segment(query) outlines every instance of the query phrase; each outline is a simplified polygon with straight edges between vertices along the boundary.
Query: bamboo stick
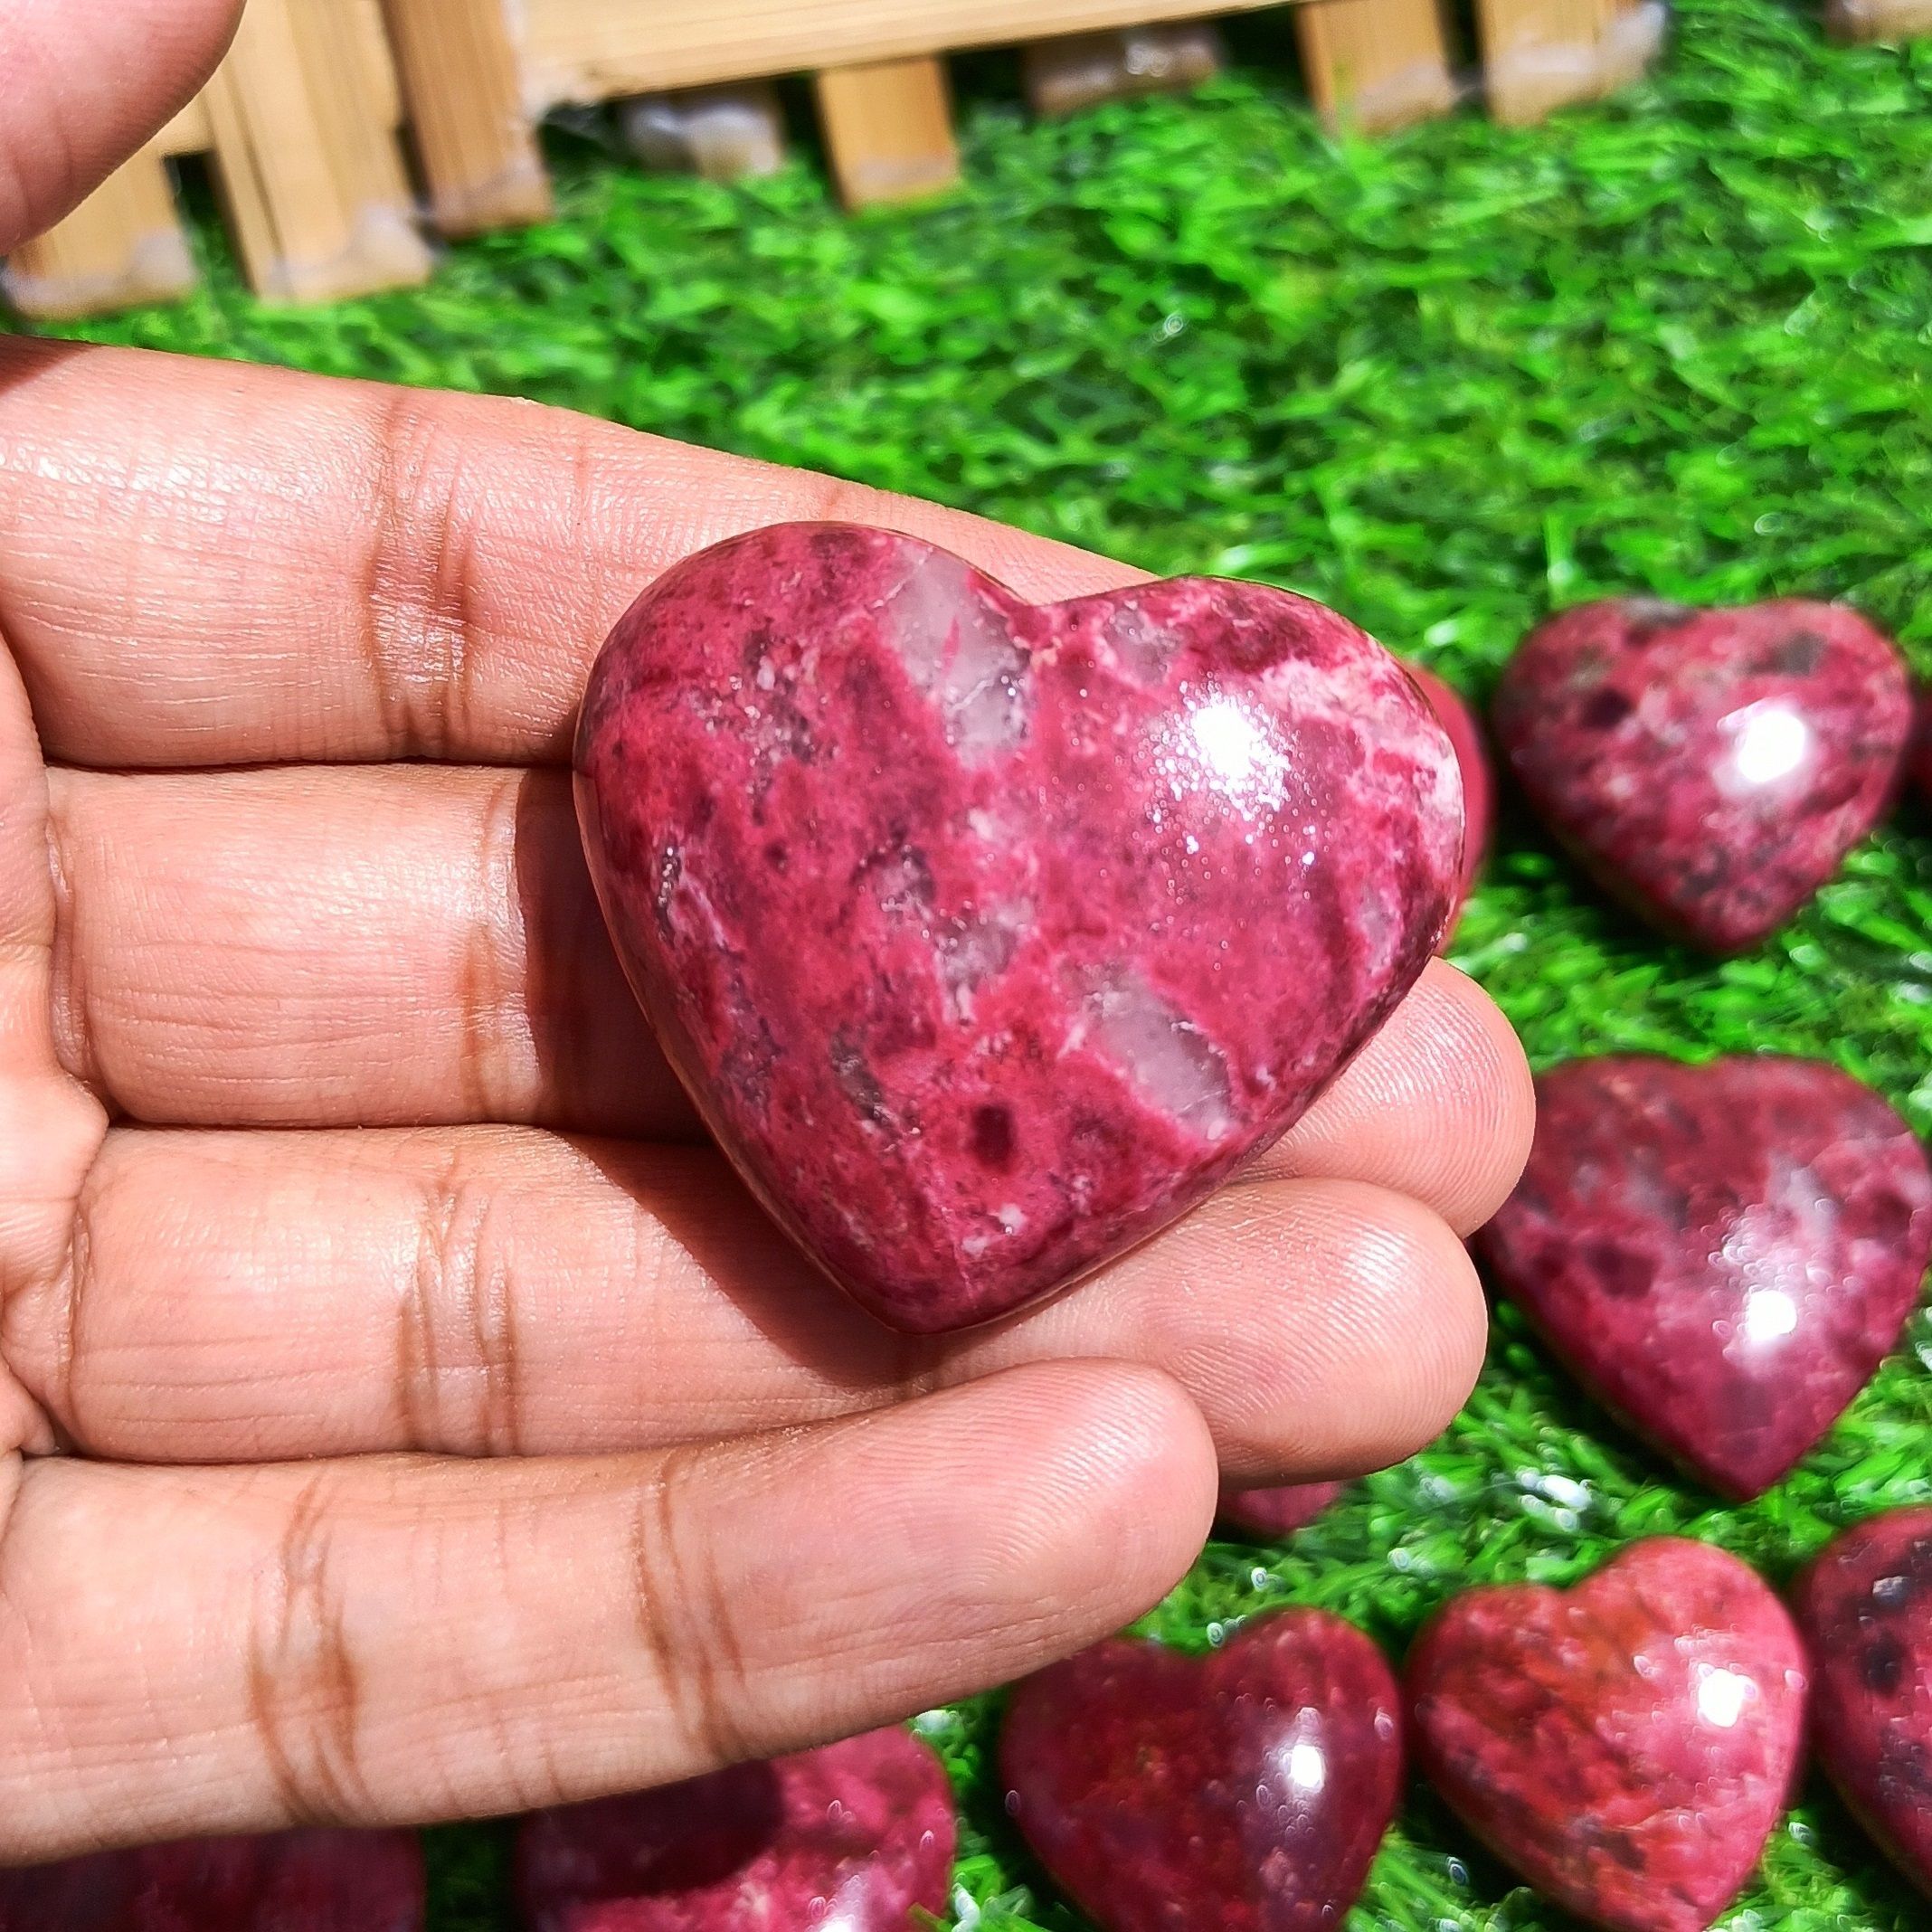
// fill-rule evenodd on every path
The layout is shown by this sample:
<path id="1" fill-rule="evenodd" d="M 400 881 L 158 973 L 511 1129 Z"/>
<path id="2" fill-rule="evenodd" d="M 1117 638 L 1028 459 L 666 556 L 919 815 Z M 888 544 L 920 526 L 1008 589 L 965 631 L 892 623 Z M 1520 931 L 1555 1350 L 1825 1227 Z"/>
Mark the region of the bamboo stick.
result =
<path id="1" fill-rule="evenodd" d="M 1385 130 L 1450 110 L 1456 98 L 1438 0 L 1311 0 L 1293 11 L 1297 35 L 1310 95 L 1325 119 L 1367 131 Z"/>
<path id="2" fill-rule="evenodd" d="M 930 58 L 871 63 L 821 71 L 816 77 L 817 98 L 833 172 L 843 198 L 849 206 L 913 199 L 944 190 L 959 179 L 959 156 L 952 126 L 950 94 L 942 62 Z"/>
<path id="3" fill-rule="evenodd" d="M 152 146 L 133 157 L 50 232 L 17 248 L 0 277 L 0 287 L 19 313 L 38 319 L 59 319 L 179 297 L 197 279 L 194 263 L 179 219 L 165 163 Z"/>
<path id="4" fill-rule="evenodd" d="M 246 273 L 256 290 L 270 300 L 317 301 L 422 281 L 430 270 L 430 254 L 414 228 L 410 194 L 393 137 L 372 100 L 366 62 L 348 18 L 334 0 L 250 0 L 232 49 L 204 93 L 219 180 Z"/>
<path id="5" fill-rule="evenodd" d="M 445 234 L 464 234 L 541 221 L 553 211 L 550 185 L 526 104 L 517 52 L 513 43 L 503 0 L 384 0 L 433 220 Z"/>

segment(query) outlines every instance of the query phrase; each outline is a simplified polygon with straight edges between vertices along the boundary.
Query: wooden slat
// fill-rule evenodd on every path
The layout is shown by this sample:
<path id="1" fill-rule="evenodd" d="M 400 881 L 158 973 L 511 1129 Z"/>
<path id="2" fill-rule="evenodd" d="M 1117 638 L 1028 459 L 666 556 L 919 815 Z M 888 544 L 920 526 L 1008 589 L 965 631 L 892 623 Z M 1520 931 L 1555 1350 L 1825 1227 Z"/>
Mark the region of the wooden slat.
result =
<path id="1" fill-rule="evenodd" d="M 382 0 L 349 0 L 349 23 L 356 43 L 356 53 L 375 112 L 384 126 L 393 128 L 401 125 L 402 109 L 397 77 L 382 14 Z M 198 95 L 179 111 L 155 139 L 154 147 L 166 156 L 206 153 L 214 144 L 204 97 Z"/>
<path id="2" fill-rule="evenodd" d="M 1217 73 L 1223 62 L 1219 36 L 1210 23 L 1170 23 L 1031 42 L 1022 50 L 1022 73 L 1029 107 L 1037 115 L 1052 116 L 1075 112 L 1107 100 L 1198 86 Z"/>
<path id="3" fill-rule="evenodd" d="M 844 200 L 850 206 L 916 198 L 949 188 L 959 178 L 959 156 L 952 127 L 950 92 L 942 62 L 924 58 L 852 66 L 821 71 L 815 77 L 819 108 L 833 172 Z"/>
<path id="4" fill-rule="evenodd" d="M 1368 131 L 1384 130 L 1447 111 L 1454 105 L 1455 93 L 1438 0 L 1310 0 L 1293 12 L 1306 80 L 1314 104 L 1326 120 Z"/>
<path id="5" fill-rule="evenodd" d="M 528 105 L 540 106 L 930 54 L 954 49 L 1015 44 L 1038 38 L 1244 11 L 1266 0 L 515 0 Z"/>
<path id="6" fill-rule="evenodd" d="M 526 108 L 518 61 L 501 0 L 384 0 L 434 221 L 444 234 L 464 234 L 545 220 L 553 206 L 548 178 Z"/>
<path id="7" fill-rule="evenodd" d="M 1534 122 L 1566 103 L 1599 98 L 1637 77 L 1661 38 L 1664 18 L 1661 4 L 1634 5 L 1629 0 L 1477 0 L 1477 22 L 1482 53 L 1485 89 L 1491 110 L 1497 119 L 1518 124 Z"/>
<path id="8" fill-rule="evenodd" d="M 376 113 L 358 40 L 336 0 L 249 0 L 232 48 L 205 92 L 217 174 L 246 272 L 258 293 L 275 300 L 314 301 L 421 281 L 429 274 L 430 253 L 413 227 L 412 202 L 393 136 Z"/>
<path id="9" fill-rule="evenodd" d="M 16 250 L 0 279 L 6 298 L 21 314 L 41 319 L 59 319 L 180 296 L 197 279 L 194 261 L 177 214 L 166 165 L 152 147 L 133 157 L 52 230 Z"/>
<path id="10" fill-rule="evenodd" d="M 365 90 L 380 124 L 393 130 L 402 125 L 402 107 L 399 79 L 392 53 L 388 31 L 384 16 L 383 0 L 347 0 L 347 16 L 356 60 L 362 71 Z"/>

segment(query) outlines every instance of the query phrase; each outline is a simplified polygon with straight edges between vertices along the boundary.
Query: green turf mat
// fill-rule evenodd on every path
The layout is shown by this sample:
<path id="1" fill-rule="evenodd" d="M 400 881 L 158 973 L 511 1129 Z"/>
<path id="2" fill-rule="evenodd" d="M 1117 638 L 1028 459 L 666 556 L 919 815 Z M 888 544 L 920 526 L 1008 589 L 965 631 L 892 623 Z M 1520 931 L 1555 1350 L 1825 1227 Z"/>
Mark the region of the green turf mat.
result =
<path id="1" fill-rule="evenodd" d="M 1168 572 L 1248 573 L 1318 595 L 1481 697 L 1522 631 L 1556 605 L 1626 589 L 1701 601 L 1795 593 L 1851 598 L 1932 668 L 1932 49 L 1833 49 L 1813 16 L 1760 0 L 1686 0 L 1659 76 L 1609 103 L 1511 131 L 1469 113 L 1373 144 L 1324 138 L 1294 82 L 1284 16 L 1242 28 L 1243 66 L 1197 99 L 1113 107 L 1057 126 L 1026 126 L 997 62 L 975 64 L 965 112 L 966 189 L 932 208 L 843 217 L 809 156 L 772 182 L 734 189 L 642 175 L 578 140 L 558 143 L 559 220 L 454 250 L 431 289 L 306 312 L 265 310 L 243 297 L 203 222 L 211 282 L 190 304 L 90 327 L 90 336 L 535 396 L 678 436 L 925 493 Z M 1589 1409 L 1504 1311 L 1479 1392 L 1443 1444 L 1367 1483 L 1285 1551 L 1217 1542 L 1148 1627 L 1197 1645 L 1258 1606 L 1290 1600 L 1333 1607 L 1399 1650 L 1421 1616 L 1464 1579 L 1570 1578 L 1629 1536 L 1680 1529 L 1739 1550 L 1780 1579 L 1840 1522 L 1932 1495 L 1932 1324 L 1924 1321 L 1819 1454 L 1757 1505 L 1724 1509 L 1679 1481 Z M 1777 1048 L 1834 1057 L 1932 1128 L 1932 816 L 1914 808 L 1852 856 L 1841 879 L 1777 941 L 1722 966 L 1659 944 L 1604 904 L 1529 827 L 1511 822 L 1455 950 L 1505 1005 L 1539 1065 L 1581 1050 Z M 1904 1932 L 1928 1918 L 1814 1782 L 1728 1927 Z M 1355 1930 L 1528 1932 L 1561 1924 L 1419 1793 L 1381 1857 Z M 986 1764 L 991 1700 L 925 1720 L 958 1775 L 965 1816 L 961 1927 L 1071 1928 L 1008 1828 Z M 438 1932 L 502 1924 L 502 1833 L 480 1827 L 431 1834 Z"/>

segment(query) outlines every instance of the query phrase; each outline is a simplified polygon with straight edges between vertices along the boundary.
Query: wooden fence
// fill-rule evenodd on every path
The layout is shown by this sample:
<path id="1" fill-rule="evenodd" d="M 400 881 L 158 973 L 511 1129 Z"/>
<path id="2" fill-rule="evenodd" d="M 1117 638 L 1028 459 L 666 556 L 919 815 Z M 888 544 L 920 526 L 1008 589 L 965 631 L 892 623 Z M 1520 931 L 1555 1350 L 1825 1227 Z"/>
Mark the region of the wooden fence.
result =
<path id="1" fill-rule="evenodd" d="M 20 310 L 42 317 L 68 316 L 179 294 L 194 275 L 166 165 L 171 156 L 207 154 L 250 284 L 271 300 L 314 301 L 422 280 L 431 267 L 400 138 L 407 133 L 434 228 L 453 236 L 541 219 L 551 204 L 535 124 L 550 107 L 809 71 L 838 189 L 851 204 L 931 193 L 958 176 L 943 55 L 953 51 L 1191 21 L 1257 6 L 1264 0 L 249 0 L 234 46 L 207 89 L 157 140 L 52 232 L 18 251 L 5 270 L 5 291 Z M 1326 117 L 1372 131 L 1447 110 L 1459 98 L 1440 0 L 1304 0 L 1293 15 L 1311 94 Z M 1559 103 L 1605 92 L 1641 71 L 1662 24 L 1660 0 L 1475 0 L 1488 108 L 1507 121 L 1534 120 Z M 1930 5 L 1932 0 L 1838 0 L 1841 6 Z"/>

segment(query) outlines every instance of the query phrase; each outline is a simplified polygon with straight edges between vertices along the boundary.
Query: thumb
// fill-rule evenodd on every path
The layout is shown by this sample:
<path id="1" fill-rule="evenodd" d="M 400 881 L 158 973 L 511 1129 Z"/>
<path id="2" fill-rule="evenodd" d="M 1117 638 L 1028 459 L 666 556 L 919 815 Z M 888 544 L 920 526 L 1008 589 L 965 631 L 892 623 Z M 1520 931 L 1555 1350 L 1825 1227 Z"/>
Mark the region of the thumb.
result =
<path id="1" fill-rule="evenodd" d="M 242 0 L 0 0 L 0 253 L 52 225 L 162 127 L 197 91 L 224 52 L 241 12 Z"/>

